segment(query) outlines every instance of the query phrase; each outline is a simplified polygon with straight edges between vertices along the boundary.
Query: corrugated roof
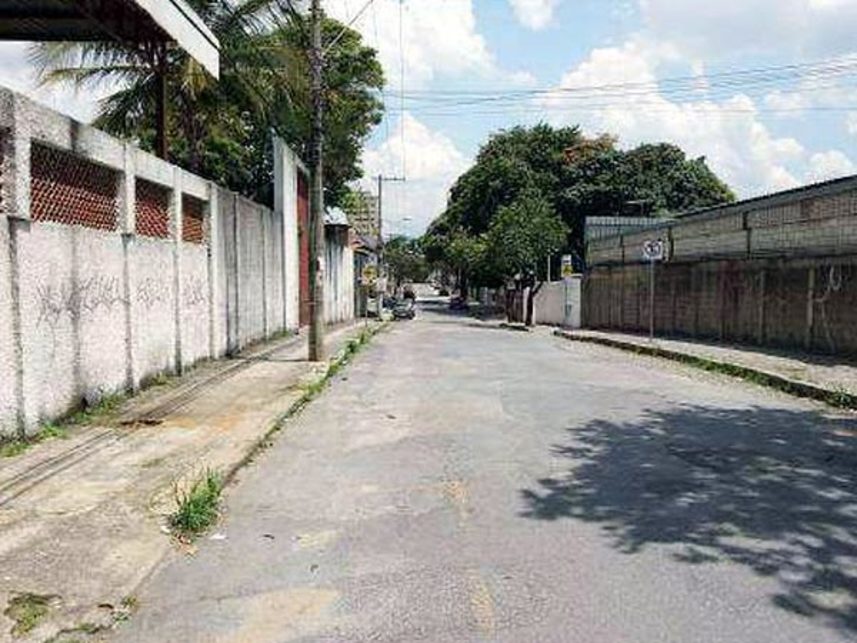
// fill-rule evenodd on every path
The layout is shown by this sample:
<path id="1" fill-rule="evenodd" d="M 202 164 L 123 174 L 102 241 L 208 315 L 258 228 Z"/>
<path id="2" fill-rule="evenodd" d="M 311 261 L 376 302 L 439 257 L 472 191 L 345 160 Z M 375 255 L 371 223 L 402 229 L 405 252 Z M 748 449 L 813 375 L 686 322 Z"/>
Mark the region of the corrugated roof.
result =
<path id="1" fill-rule="evenodd" d="M 89 41 L 112 40 L 134 43 L 157 42 L 175 42 L 217 78 L 219 74 L 219 44 L 216 38 L 192 8 L 183 0 L 0 0 L 0 40 L 47 41 Z"/>
<path id="2" fill-rule="evenodd" d="M 853 175 L 836 179 L 813 183 L 791 189 L 750 198 L 731 203 L 697 209 L 676 214 L 677 218 L 699 217 L 704 218 L 717 216 L 728 212 L 769 207 L 774 207 L 803 198 L 812 198 L 832 195 L 857 189 L 857 175 Z"/>

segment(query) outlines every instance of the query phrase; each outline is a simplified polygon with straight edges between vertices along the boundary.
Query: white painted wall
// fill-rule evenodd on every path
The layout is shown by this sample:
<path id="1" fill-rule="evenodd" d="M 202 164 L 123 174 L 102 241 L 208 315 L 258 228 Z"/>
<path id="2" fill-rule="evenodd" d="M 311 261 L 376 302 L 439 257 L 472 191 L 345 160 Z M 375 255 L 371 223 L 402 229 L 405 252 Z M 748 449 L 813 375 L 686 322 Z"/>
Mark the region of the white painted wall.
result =
<path id="1" fill-rule="evenodd" d="M 324 306 L 325 319 L 326 323 L 340 323 L 352 320 L 354 316 L 354 257 L 353 252 L 348 243 L 348 234 L 346 228 L 337 226 L 329 226 L 326 231 L 326 246 Z"/>
<path id="2" fill-rule="evenodd" d="M 298 325 L 297 158 L 280 144 L 280 171 L 292 174 L 281 182 L 276 212 L 237 196 L 157 158 L 0 88 L 0 295 L 0 436 L 36 431 L 40 424 L 113 392 L 132 390 L 157 373 L 177 371 L 207 357 L 218 356 Z M 30 147 L 34 142 L 71 152 L 83 162 L 94 162 L 114 170 L 119 187 L 117 229 L 106 231 L 83 226 L 30 220 Z M 145 178 L 171 191 L 171 239 L 154 239 L 135 235 L 135 194 L 137 178 Z M 202 245 L 181 242 L 181 194 L 191 195 L 206 204 L 208 244 Z M 347 307 L 338 313 L 343 319 L 349 316 Z M 353 294 L 348 293 L 347 305 L 353 307 Z"/>
<path id="3" fill-rule="evenodd" d="M 284 283 L 285 311 L 285 327 L 295 331 L 299 329 L 299 309 L 300 303 L 299 280 L 299 243 L 297 214 L 298 200 L 298 173 L 305 170 L 294 152 L 279 138 L 275 136 L 274 141 L 274 212 L 283 225 L 282 246 L 283 269 L 286 275 Z"/>
<path id="4" fill-rule="evenodd" d="M 535 323 L 562 326 L 566 325 L 570 328 L 581 328 L 581 279 L 578 275 L 569 279 L 568 286 L 564 281 L 545 283 L 535 297 L 534 308 Z M 566 286 L 568 289 L 568 293 L 571 303 L 570 319 L 566 320 L 565 316 Z"/>

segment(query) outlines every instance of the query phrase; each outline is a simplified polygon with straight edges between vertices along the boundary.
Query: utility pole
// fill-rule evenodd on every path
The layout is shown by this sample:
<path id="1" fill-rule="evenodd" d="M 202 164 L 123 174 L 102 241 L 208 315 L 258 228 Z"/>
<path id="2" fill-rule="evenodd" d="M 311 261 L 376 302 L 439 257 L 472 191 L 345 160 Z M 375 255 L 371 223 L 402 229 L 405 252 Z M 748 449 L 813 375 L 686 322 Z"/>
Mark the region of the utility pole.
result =
<path id="1" fill-rule="evenodd" d="M 310 252 L 309 278 L 310 282 L 310 315 L 309 348 L 308 356 L 310 361 L 323 361 L 325 357 L 324 334 L 324 256 L 325 252 L 323 186 L 323 112 L 324 108 L 323 85 L 323 59 L 321 29 L 322 18 L 320 0 L 311 0 L 311 34 L 312 42 L 310 55 L 311 73 L 311 89 L 313 114 L 312 127 L 311 162 Z"/>
<path id="2" fill-rule="evenodd" d="M 379 265 L 378 276 L 379 281 L 382 275 L 384 242 L 383 239 L 383 217 L 382 202 L 383 182 L 404 182 L 406 177 L 386 177 L 381 174 L 377 175 L 378 203 L 378 236 L 379 242 L 378 261 Z M 376 298 L 376 312 L 379 320 L 383 310 L 383 294 L 379 291 Z"/>

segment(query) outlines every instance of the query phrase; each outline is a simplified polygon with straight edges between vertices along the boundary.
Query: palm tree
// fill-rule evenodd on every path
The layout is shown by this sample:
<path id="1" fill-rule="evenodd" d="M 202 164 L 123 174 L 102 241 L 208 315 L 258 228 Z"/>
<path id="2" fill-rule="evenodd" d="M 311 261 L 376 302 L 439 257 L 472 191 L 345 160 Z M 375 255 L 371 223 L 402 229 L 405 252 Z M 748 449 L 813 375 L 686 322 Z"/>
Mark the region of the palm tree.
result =
<path id="1" fill-rule="evenodd" d="M 250 111 L 259 118 L 268 119 L 271 105 L 291 104 L 288 89 L 295 81 L 289 74 L 302 66 L 297 60 L 303 55 L 283 39 L 273 36 L 282 25 L 301 18 L 282 5 L 284 0 L 245 0 L 234 5 L 227 0 L 190 0 L 192 6 L 217 36 L 221 44 L 222 76 L 218 82 L 192 58 L 178 48 L 135 47 L 114 41 L 84 42 L 49 42 L 34 44 L 29 54 L 42 83 L 71 83 L 78 87 L 111 86 L 117 89 L 101 103 L 94 125 L 119 137 L 136 139 L 141 146 L 151 150 L 155 148 L 162 77 L 166 85 L 167 99 L 166 104 L 170 117 L 166 133 L 170 142 L 167 156 L 174 161 L 184 162 L 193 171 L 199 171 L 203 165 L 205 138 L 241 138 L 240 113 Z"/>
<path id="2" fill-rule="evenodd" d="M 79 87 L 108 86 L 116 90 L 101 102 L 94 125 L 116 136 L 134 141 L 146 150 L 156 150 L 159 67 L 164 65 L 168 104 L 168 157 L 171 161 L 259 201 L 271 203 L 273 166 L 270 150 L 272 129 L 302 156 L 306 156 L 310 139 L 311 105 L 309 88 L 308 31 L 304 17 L 291 10 L 291 0 L 190 0 L 192 5 L 221 42 L 221 78 L 217 81 L 183 51 L 169 48 L 161 61 L 157 52 L 113 42 L 40 43 L 32 47 L 31 56 L 43 83 L 72 83 Z M 363 143 L 381 119 L 383 105 L 378 98 L 385 79 L 375 51 L 363 45 L 360 34 L 331 19 L 324 19 L 323 30 L 327 43 L 337 39 L 336 47 L 326 55 L 325 181 L 329 203 L 335 206 L 346 191 L 346 184 L 362 175 L 360 160 Z"/>

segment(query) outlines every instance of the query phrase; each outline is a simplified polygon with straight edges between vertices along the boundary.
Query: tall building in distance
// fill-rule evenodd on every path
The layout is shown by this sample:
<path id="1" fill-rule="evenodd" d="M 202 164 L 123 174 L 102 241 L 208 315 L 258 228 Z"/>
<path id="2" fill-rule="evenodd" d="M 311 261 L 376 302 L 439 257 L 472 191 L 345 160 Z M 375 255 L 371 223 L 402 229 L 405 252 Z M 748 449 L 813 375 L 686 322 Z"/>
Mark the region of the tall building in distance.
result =
<path id="1" fill-rule="evenodd" d="M 350 225 L 361 236 L 367 239 L 377 239 L 380 232 L 378 197 L 364 190 L 352 192 L 352 197 L 345 206 Z"/>

